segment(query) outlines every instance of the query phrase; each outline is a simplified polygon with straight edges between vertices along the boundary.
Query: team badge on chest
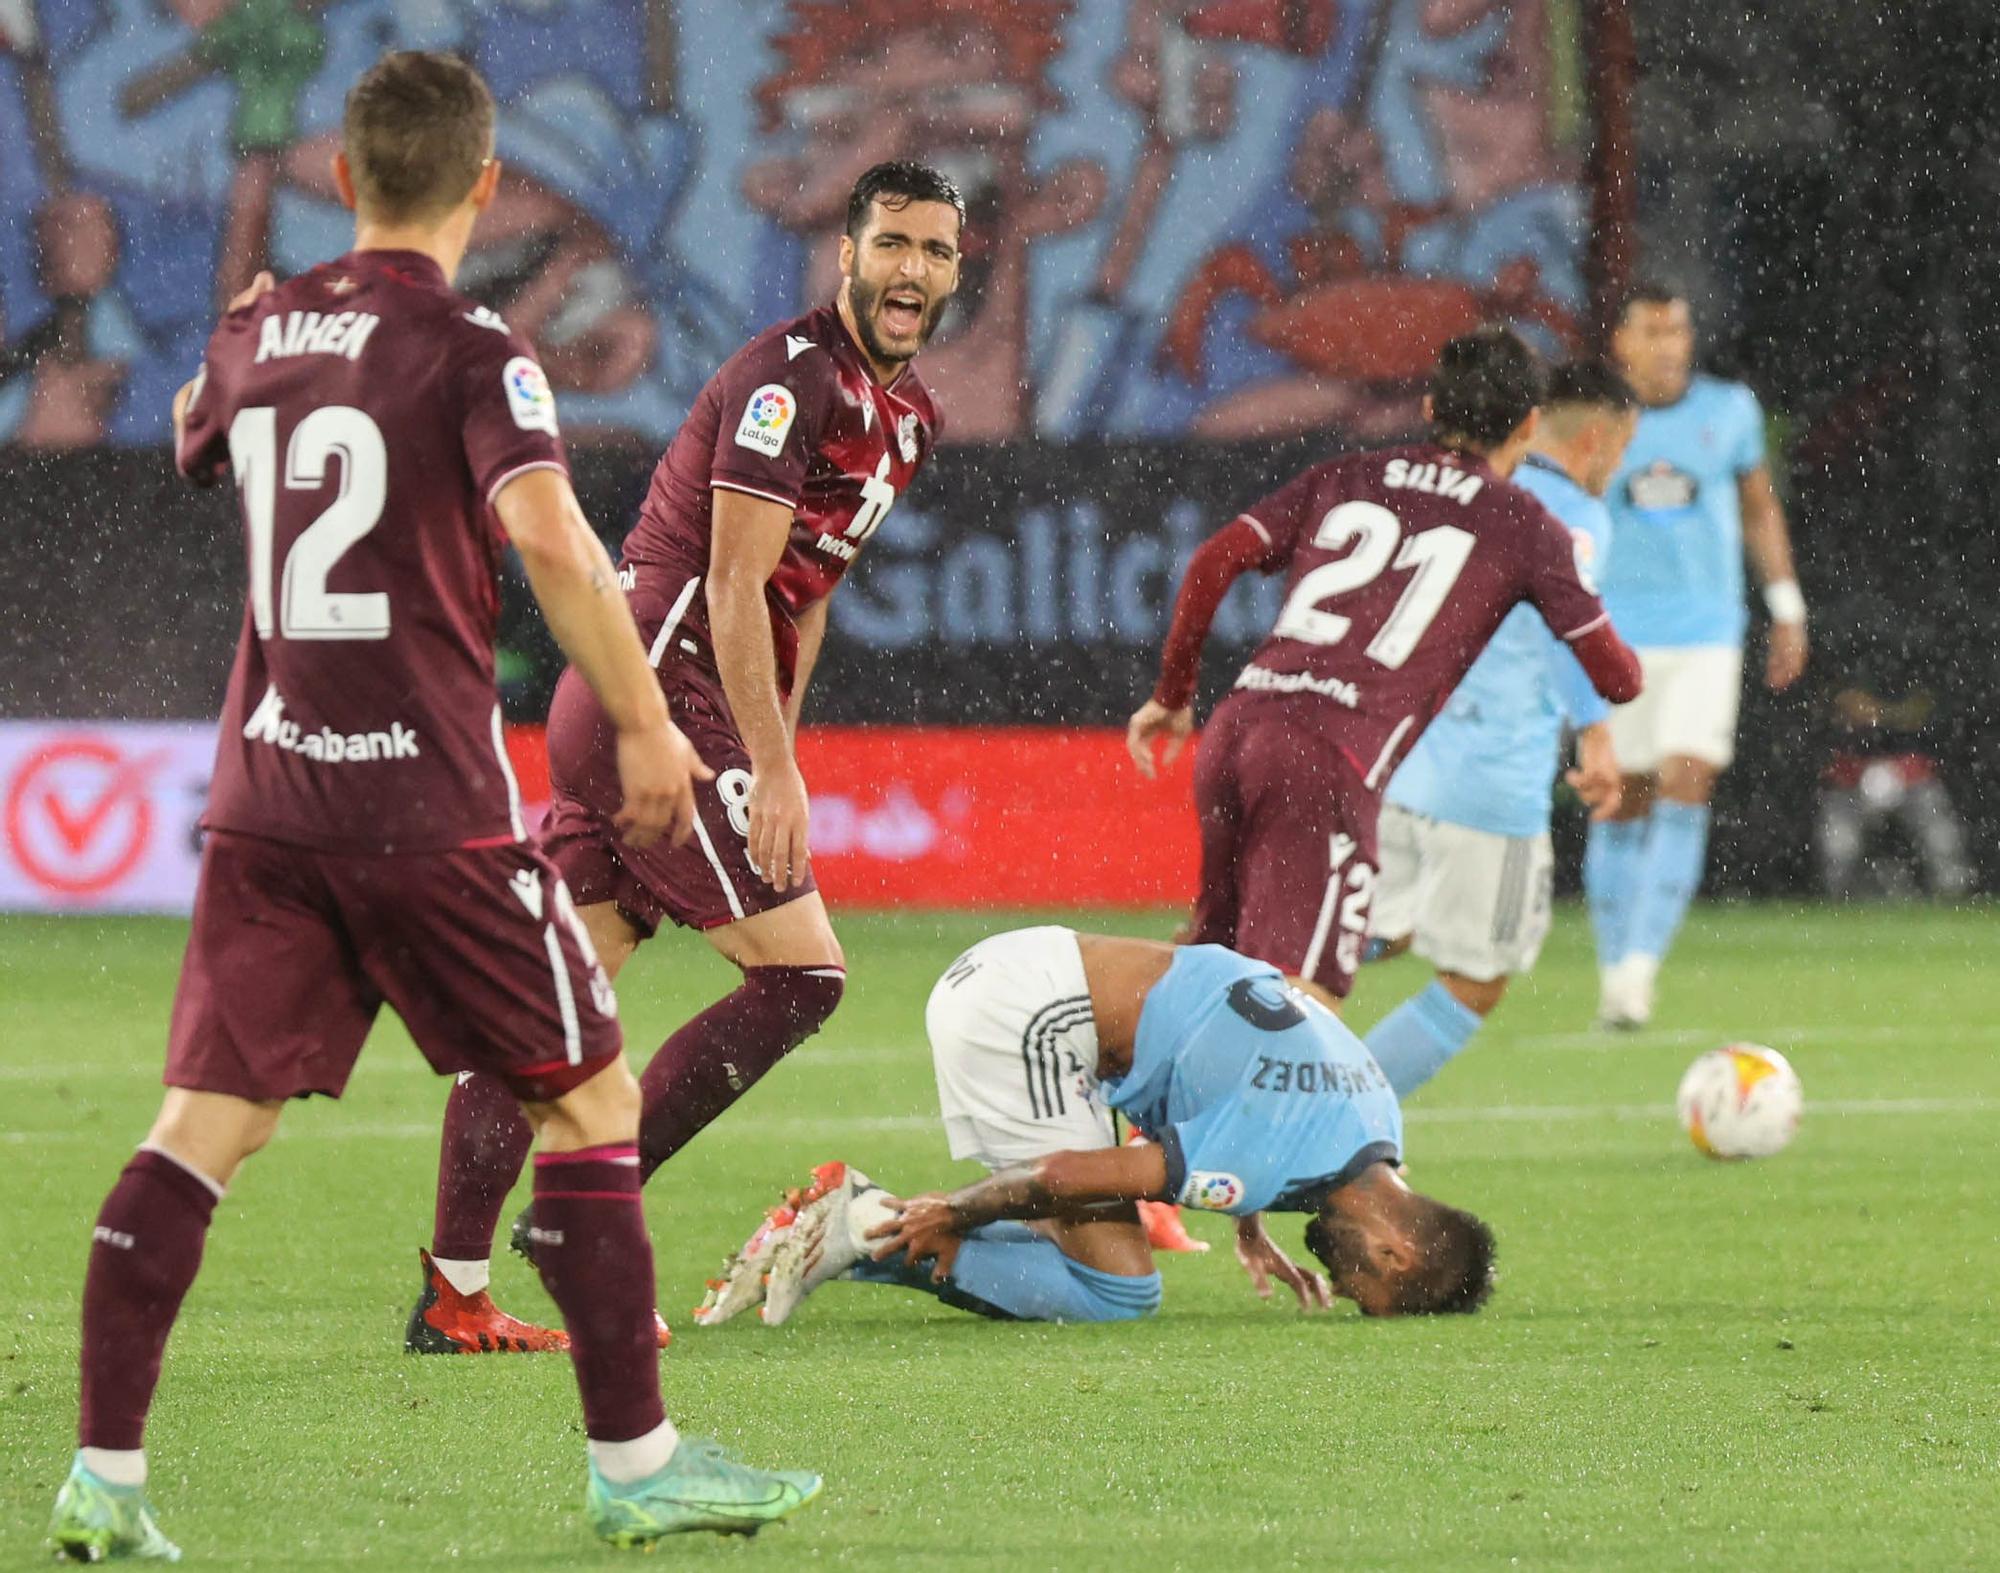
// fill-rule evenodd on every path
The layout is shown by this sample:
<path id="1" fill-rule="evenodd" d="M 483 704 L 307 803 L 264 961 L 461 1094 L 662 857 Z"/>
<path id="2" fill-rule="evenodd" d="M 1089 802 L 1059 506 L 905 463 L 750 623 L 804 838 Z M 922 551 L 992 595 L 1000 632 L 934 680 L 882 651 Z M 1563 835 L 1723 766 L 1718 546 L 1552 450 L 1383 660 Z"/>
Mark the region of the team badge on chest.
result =
<path id="1" fill-rule="evenodd" d="M 897 438 L 899 450 L 905 463 L 916 464 L 919 453 L 919 420 L 915 412 L 902 415 L 897 427 Z"/>

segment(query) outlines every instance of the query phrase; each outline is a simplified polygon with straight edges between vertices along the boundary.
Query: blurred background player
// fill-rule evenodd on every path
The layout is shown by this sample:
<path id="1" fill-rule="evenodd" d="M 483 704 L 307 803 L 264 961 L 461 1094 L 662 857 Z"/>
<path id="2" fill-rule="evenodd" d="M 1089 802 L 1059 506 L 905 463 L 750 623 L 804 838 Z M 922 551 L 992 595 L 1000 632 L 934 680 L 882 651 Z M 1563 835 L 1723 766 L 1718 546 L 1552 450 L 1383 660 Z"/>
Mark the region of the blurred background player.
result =
<path id="1" fill-rule="evenodd" d="M 1549 930 L 1552 891 L 1551 796 L 1566 721 L 1576 730 L 1578 766 L 1567 779 L 1598 819 L 1616 809 L 1621 785 L 1604 703 L 1575 658 L 1527 606 L 1512 611 L 1388 785 L 1380 825 L 1381 870 L 1373 906 L 1372 932 L 1390 955 L 1411 948 L 1437 968 L 1436 981 L 1381 1019 L 1366 1039 L 1399 1097 L 1406 1097 L 1463 1049 L 1505 993 L 1509 977 L 1531 969 Z M 1601 498 L 1620 463 L 1637 419 L 1634 395 L 1616 370 L 1588 361 L 1553 371 L 1533 446 L 1512 477 L 1568 530 L 1588 571 L 1601 573 L 1611 547 L 1611 523 Z"/>
<path id="2" fill-rule="evenodd" d="M 845 1163 L 822 1164 L 789 1225 L 759 1230 L 726 1271 L 701 1320 L 712 1326 L 763 1300 L 766 1322 L 785 1322 L 805 1296 L 836 1277 L 915 1288 L 962 1309 L 1011 1320 L 1128 1321 L 1156 1310 L 1162 1289 L 1134 1204 L 1167 1199 L 1236 1217 L 1238 1255 L 1260 1296 L 1280 1279 L 1309 1311 L 1344 1295 L 1371 1316 L 1473 1311 L 1491 1288 L 1492 1235 L 1474 1216 L 1411 1191 L 1399 1177 L 1401 1124 L 1397 1100 L 1359 1038 L 1270 967 L 1215 946 L 1184 947 L 1042 927 L 995 935 L 958 957 L 933 989 L 925 1016 L 951 1157 L 985 1163 L 992 1176 L 956 1191 L 896 1200 Z M 1265 1209 L 1308 1213 L 1307 1242 L 1331 1278 L 1298 1268 L 1265 1232 Z M 1114 1109 L 1155 1134 L 1156 1142 L 1119 1147 L 1111 1121 Z"/>
<path id="3" fill-rule="evenodd" d="M 454 56 L 387 55 L 350 92 L 334 178 L 357 219 L 353 250 L 278 287 L 265 275 L 234 300 L 173 412 L 179 470 L 203 485 L 234 472 L 248 541 L 249 603 L 225 706 L 193 925 L 174 1003 L 161 1114 L 98 1214 L 83 1300 L 80 1450 L 56 1506 L 51 1538 L 70 1557 L 179 1560 L 146 1505 L 143 1432 L 169 1332 L 198 1267 L 213 1209 L 245 1158 L 270 1140 L 286 1098 L 340 1094 L 381 1003 L 391 1004 L 437 1071 L 486 1070 L 540 1133 L 534 1185 L 548 1226 L 539 1267 L 567 1323 L 589 1441 L 588 1513 L 601 1537 L 632 1546 L 681 1528 L 753 1529 L 811 1499 L 818 1477 L 743 1470 L 702 1445 L 682 1446 L 662 1410 L 653 1340 L 653 1269 L 637 1178 L 638 1091 L 624 1062 L 613 996 L 556 870 L 528 840 L 501 735 L 493 656 L 500 550 L 511 539 L 558 640 L 602 701 L 618 738 L 619 823 L 636 845 L 689 825 L 696 758 L 666 713 L 611 567 L 572 496 L 552 399 L 528 344 L 449 287 L 474 225 L 496 191 L 493 100 L 480 76 Z"/>
<path id="4" fill-rule="evenodd" d="M 1195 766 L 1202 863 L 1193 940 L 1224 945 L 1283 968 L 1334 1008 L 1349 991 L 1366 940 L 1377 871 L 1377 823 L 1382 793 L 1397 767 L 1513 606 L 1528 601 L 1574 651 L 1603 696 L 1628 700 L 1638 694 L 1640 673 L 1580 566 L 1578 546 L 1535 499 L 1506 481 L 1532 442 L 1545 379 L 1531 349 L 1508 329 L 1485 329 L 1450 341 L 1441 352 L 1424 408 L 1435 434 L 1429 442 L 1317 464 L 1244 513 L 1195 552 L 1178 595 L 1156 692 L 1128 723 L 1128 747 L 1142 772 L 1153 773 L 1153 739 L 1167 738 L 1169 759 L 1189 734 L 1200 650 L 1218 603 L 1242 571 L 1286 572 L 1287 594 L 1274 628 L 1210 719 Z"/>
<path id="5" fill-rule="evenodd" d="M 1787 524 L 1765 458 L 1762 410 L 1748 386 L 1694 373 L 1695 339 L 1687 300 L 1671 289 L 1648 283 L 1629 294 L 1612 333 L 1611 356 L 1642 402 L 1638 428 L 1607 496 L 1618 544 L 1603 582 L 1605 603 L 1639 653 L 1645 674 L 1645 694 L 1611 716 L 1612 740 L 1626 776 L 1620 809 L 1590 832 L 1584 875 L 1601 970 L 1600 1021 L 1629 1029 L 1651 1020 L 1657 973 L 1702 879 L 1715 781 L 1733 759 L 1746 626 L 1743 557 L 1746 548 L 1756 564 L 1771 622 L 1764 681 L 1777 691 L 1797 680 L 1807 661 L 1806 608 L 1795 574 Z"/>
<path id="6" fill-rule="evenodd" d="M 932 333 L 958 282 L 964 207 L 955 186 L 926 165 L 898 161 L 865 170 L 850 193 L 836 301 L 762 332 L 714 374 L 656 470 L 638 522 L 623 544 L 623 583 L 671 712 L 716 776 L 699 786 L 690 844 L 634 848 L 616 835 L 616 736 L 608 715 L 573 668 L 553 698 L 548 734 L 554 799 L 541 842 L 575 893 L 581 919 L 612 977 L 665 919 L 700 930 L 743 973 L 740 986 L 670 1036 L 644 1071 L 639 1149 L 642 1182 L 826 1021 L 844 992 L 844 956 L 809 868 L 807 790 L 793 753 L 800 711 L 826 627 L 827 599 L 937 443 L 942 420 L 912 361 Z M 433 1248 L 405 1344 L 419 1353 L 496 1347 L 460 1301 L 485 1289 L 498 1214 L 524 1160 L 529 1133 L 500 1086 L 474 1075 L 455 1085 L 445 1115 Z M 541 1234 L 522 1220 L 514 1242 L 532 1257 Z"/>

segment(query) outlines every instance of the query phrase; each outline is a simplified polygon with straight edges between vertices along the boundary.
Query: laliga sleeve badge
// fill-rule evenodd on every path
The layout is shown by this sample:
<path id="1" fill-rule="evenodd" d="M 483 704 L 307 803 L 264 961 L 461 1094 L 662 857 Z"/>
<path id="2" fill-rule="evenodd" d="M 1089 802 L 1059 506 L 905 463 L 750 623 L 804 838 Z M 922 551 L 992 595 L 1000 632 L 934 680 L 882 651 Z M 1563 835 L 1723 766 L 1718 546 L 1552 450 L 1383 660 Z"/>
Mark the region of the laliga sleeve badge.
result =
<path id="1" fill-rule="evenodd" d="M 1594 594 L 1599 593 L 1593 570 L 1596 554 L 1596 543 L 1587 531 L 1573 528 L 1570 532 L 1572 538 L 1574 563 L 1578 579 L 1586 590 Z"/>
<path id="2" fill-rule="evenodd" d="M 552 437 L 559 435 L 554 398 L 543 370 L 532 358 L 517 355 L 507 362 L 503 371 L 503 385 L 512 417 L 516 425 L 523 430 L 543 432 Z"/>
<path id="3" fill-rule="evenodd" d="M 903 414 L 898 424 L 897 431 L 898 446 L 905 464 L 913 464 L 917 462 L 919 450 L 918 441 L 919 422 L 916 414 L 912 412 Z"/>
<path id="4" fill-rule="evenodd" d="M 755 390 L 748 401 L 734 438 L 736 443 L 770 458 L 776 458 L 782 451 L 797 412 L 797 400 L 792 391 L 781 385 L 767 384 Z"/>
<path id="5" fill-rule="evenodd" d="M 1245 1193 L 1244 1183 L 1238 1176 L 1224 1172 L 1194 1171 L 1188 1175 L 1179 1199 L 1182 1205 L 1209 1211 L 1226 1212 L 1241 1202 Z"/>

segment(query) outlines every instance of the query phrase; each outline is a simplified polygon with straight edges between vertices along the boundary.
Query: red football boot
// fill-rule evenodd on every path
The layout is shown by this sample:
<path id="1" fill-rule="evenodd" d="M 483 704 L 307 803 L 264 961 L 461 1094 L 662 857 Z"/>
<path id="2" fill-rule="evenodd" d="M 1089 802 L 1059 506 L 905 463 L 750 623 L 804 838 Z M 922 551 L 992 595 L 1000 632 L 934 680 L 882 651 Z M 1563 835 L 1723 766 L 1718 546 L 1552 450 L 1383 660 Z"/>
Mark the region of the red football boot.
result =
<path id="1" fill-rule="evenodd" d="M 422 1354 L 566 1351 L 570 1345 L 566 1332 L 526 1323 L 499 1310 L 485 1289 L 470 1295 L 459 1293 L 437 1269 L 428 1251 L 419 1249 L 425 1287 L 407 1323 L 405 1351 Z M 661 1348 L 671 1336 L 663 1321 L 659 1327 Z"/>
<path id="2" fill-rule="evenodd" d="M 1181 1218 L 1181 1209 L 1177 1204 L 1146 1201 L 1139 1201 L 1137 1206 L 1150 1246 L 1157 1251 L 1181 1253 L 1201 1253 L 1210 1250 L 1209 1243 L 1195 1238 L 1188 1233 Z"/>

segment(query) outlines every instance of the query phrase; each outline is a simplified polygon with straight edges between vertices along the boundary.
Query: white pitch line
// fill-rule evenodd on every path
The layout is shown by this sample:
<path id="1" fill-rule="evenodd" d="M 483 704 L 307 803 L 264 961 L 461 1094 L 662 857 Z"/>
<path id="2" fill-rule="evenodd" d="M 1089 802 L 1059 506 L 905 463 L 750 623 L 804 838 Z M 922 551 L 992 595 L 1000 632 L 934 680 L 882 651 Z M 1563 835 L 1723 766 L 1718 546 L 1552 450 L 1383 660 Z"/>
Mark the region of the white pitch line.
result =
<path id="1" fill-rule="evenodd" d="M 1410 1124 L 1520 1124 L 1573 1122 L 1591 1120 L 1672 1122 L 1673 1106 L 1663 1104 L 1447 1106 L 1411 1109 L 1406 1117 Z M 939 1116 L 929 1113 L 859 1116 L 791 1117 L 756 1121 L 758 1135 L 824 1135 L 883 1132 L 922 1132 L 940 1129 Z M 1807 1103 L 1806 1113 L 1817 1116 L 1888 1116 L 1982 1114 L 2000 1110 L 2000 1099 L 1980 1097 L 1867 1100 L 1829 1100 Z M 360 1140 L 438 1140 L 438 1123 L 342 1123 L 336 1120 L 310 1128 L 280 1128 L 276 1140 L 296 1142 L 336 1142 Z M 0 1131 L 0 1144 L 106 1141 L 104 1133 L 65 1130 L 48 1132 Z"/>

